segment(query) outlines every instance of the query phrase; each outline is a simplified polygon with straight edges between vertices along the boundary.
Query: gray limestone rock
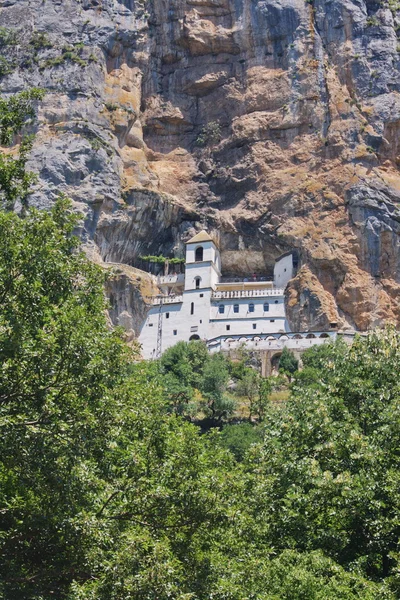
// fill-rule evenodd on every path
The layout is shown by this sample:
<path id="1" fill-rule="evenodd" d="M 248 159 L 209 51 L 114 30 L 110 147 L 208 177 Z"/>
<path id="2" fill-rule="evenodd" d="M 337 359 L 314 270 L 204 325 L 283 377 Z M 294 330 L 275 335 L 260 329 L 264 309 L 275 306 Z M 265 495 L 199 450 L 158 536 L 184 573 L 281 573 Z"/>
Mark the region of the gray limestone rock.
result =
<path id="1" fill-rule="evenodd" d="M 305 326 L 329 321 L 321 296 L 327 294 L 345 320 L 361 328 L 390 319 L 399 320 L 399 205 L 400 125 L 398 29 L 400 14 L 395 8 L 363 0 L 315 0 L 312 5 L 302 0 L 7 0 L 0 0 L 0 25 L 16 30 L 18 44 L 0 49 L 10 69 L 0 77 L 0 92 L 7 95 L 35 85 L 45 88 L 47 95 L 39 107 L 37 135 L 28 166 L 39 175 L 29 203 L 47 209 L 61 191 L 71 197 L 82 216 L 81 236 L 100 260 L 136 265 L 140 255 L 152 253 L 179 254 L 191 230 L 206 227 L 219 235 L 225 270 L 237 273 L 251 267 L 268 274 L 275 259 L 282 253 L 296 248 L 300 264 L 309 266 L 318 283 L 306 310 L 295 318 Z M 355 296 L 348 290 L 362 280 Z M 120 299 L 121 315 L 129 310 Z M 238 261 L 239 250 L 247 258 Z"/>

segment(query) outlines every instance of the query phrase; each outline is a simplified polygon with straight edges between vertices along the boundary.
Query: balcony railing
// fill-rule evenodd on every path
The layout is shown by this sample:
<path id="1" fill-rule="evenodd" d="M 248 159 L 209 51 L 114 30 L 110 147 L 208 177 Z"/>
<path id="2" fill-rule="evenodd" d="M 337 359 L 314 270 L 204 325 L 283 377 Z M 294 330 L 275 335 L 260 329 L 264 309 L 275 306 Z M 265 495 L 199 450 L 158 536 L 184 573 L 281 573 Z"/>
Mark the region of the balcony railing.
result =
<path id="1" fill-rule="evenodd" d="M 169 275 L 163 276 L 158 276 L 157 279 L 157 283 L 160 285 L 173 284 L 177 284 L 184 283 L 184 274 L 173 274 Z"/>
<path id="2" fill-rule="evenodd" d="M 215 300 L 227 298 L 251 298 L 255 297 L 278 296 L 284 296 L 284 288 L 276 288 L 274 289 L 268 289 L 246 290 L 220 291 L 214 291 L 212 294 L 212 300 Z"/>
<path id="3" fill-rule="evenodd" d="M 220 283 L 228 283 L 259 282 L 273 282 L 273 279 L 269 278 L 265 276 L 259 276 L 249 275 L 246 277 L 221 277 L 220 279 Z"/>
<path id="4" fill-rule="evenodd" d="M 181 295 L 173 295 L 169 296 L 166 296 L 161 298 L 159 297 L 153 298 L 151 303 L 154 305 L 166 304 L 179 303 L 183 301 L 183 296 Z"/>

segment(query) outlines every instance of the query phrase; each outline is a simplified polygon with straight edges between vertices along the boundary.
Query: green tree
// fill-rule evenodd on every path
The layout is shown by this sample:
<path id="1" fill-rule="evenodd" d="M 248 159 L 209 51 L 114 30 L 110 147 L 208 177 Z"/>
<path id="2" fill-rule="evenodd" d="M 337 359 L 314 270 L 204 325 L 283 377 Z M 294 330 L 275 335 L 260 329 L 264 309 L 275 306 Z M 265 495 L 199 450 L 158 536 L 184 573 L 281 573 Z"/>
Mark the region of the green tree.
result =
<path id="1" fill-rule="evenodd" d="M 398 466 L 400 386 L 397 373 L 400 367 L 400 336 L 394 329 L 387 329 L 355 340 L 352 346 L 339 343 L 321 351 L 319 362 L 319 385 L 314 378 L 311 389 L 307 380 L 296 379 L 291 398 L 284 409 L 267 414 L 263 448 L 252 459 L 258 466 L 254 478 L 254 516 L 261 528 L 268 528 L 269 541 L 276 548 L 293 548 L 300 551 L 321 550 L 348 569 L 357 569 L 370 579 L 394 577 L 397 569 L 398 525 L 400 503 Z M 261 523 L 257 515 L 274 514 L 273 519 Z M 314 350 L 313 364 L 317 364 Z"/>
<path id="2" fill-rule="evenodd" d="M 268 411 L 271 407 L 271 394 L 282 385 L 282 377 L 280 376 L 277 377 L 272 376 L 265 378 L 260 377 L 258 381 L 258 395 L 255 400 L 254 405 L 254 410 L 257 415 L 259 420 L 262 421 L 264 420 L 266 416 Z"/>
<path id="3" fill-rule="evenodd" d="M 212 355 L 206 364 L 203 372 L 203 376 L 200 389 L 205 399 L 203 403 L 203 408 L 207 416 L 218 422 L 225 418 L 229 417 L 234 411 L 236 403 L 232 398 L 228 397 L 226 393 L 229 376 L 228 364 L 227 360 L 221 353 Z"/>
<path id="4" fill-rule="evenodd" d="M 293 375 L 298 369 L 299 364 L 292 351 L 290 351 L 285 346 L 279 360 L 279 372 L 284 373 L 288 377 L 290 382 Z"/>
<path id="5" fill-rule="evenodd" d="M 98 460 L 108 443 L 111 409 L 111 393 L 122 381 L 127 350 L 118 333 L 109 331 L 106 319 L 102 272 L 77 251 L 77 240 L 71 234 L 77 219 L 70 215 L 67 202 L 61 199 L 50 213 L 29 211 L 23 220 L 13 213 L 0 213 L 0 428 L 0 530 L 0 575 L 4 596 L 10 599 L 55 594 L 70 580 L 87 576 L 87 551 L 98 535 L 90 513 L 102 486 L 98 478 Z"/>
<path id="6" fill-rule="evenodd" d="M 11 210 L 18 199 L 24 207 L 32 185 L 36 178 L 34 174 L 26 172 L 26 165 L 33 142 L 33 136 L 23 135 L 17 153 L 0 152 L 0 205 Z M 15 140 L 15 136 L 26 128 L 31 127 L 35 120 L 35 103 L 43 98 L 44 94 L 43 90 L 34 88 L 6 99 L 0 97 L 0 146 L 11 146 Z"/>
<path id="7" fill-rule="evenodd" d="M 181 341 L 174 346 L 165 351 L 160 360 L 160 366 L 161 382 L 164 387 L 168 403 L 175 414 L 186 415 L 190 416 L 198 411 L 196 405 L 193 401 L 195 390 L 199 388 L 201 384 L 204 368 L 209 359 L 207 348 L 203 341 L 195 341 L 185 342 Z"/>
<path id="8" fill-rule="evenodd" d="M 220 445 L 230 450 L 238 461 L 242 461 L 247 451 L 250 447 L 253 444 L 261 442 L 262 438 L 262 432 L 258 426 L 256 427 L 250 423 L 241 423 L 237 424 L 231 424 L 225 425 L 220 435 L 219 440 Z"/>
<path id="9" fill-rule="evenodd" d="M 237 386 L 236 391 L 239 395 L 244 397 L 248 400 L 249 410 L 249 420 L 251 420 L 256 411 L 256 407 L 257 401 L 259 397 L 260 383 L 261 378 L 258 372 L 251 368 L 246 367 L 243 373 L 241 378 L 238 382 Z"/>

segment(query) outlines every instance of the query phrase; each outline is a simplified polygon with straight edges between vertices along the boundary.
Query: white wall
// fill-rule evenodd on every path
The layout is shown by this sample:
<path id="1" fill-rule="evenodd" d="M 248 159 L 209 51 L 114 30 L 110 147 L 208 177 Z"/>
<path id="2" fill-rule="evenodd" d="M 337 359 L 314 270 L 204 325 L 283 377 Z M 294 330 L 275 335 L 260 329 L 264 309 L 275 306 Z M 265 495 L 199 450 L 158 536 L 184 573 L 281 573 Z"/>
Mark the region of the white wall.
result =
<path id="1" fill-rule="evenodd" d="M 275 287 L 285 288 L 290 279 L 292 279 L 294 273 L 293 264 L 293 255 L 289 254 L 276 261 L 274 268 L 274 283 Z"/>
<path id="2" fill-rule="evenodd" d="M 187 342 L 192 335 L 197 335 L 202 339 L 209 339 L 223 335 L 231 335 L 269 333 L 273 333 L 290 330 L 285 315 L 284 296 L 257 298 L 227 299 L 221 301 L 211 301 L 211 289 L 186 290 L 183 295 L 183 302 L 173 304 L 169 303 L 162 306 L 162 321 L 163 325 L 162 344 L 162 351 L 182 340 Z M 151 358 L 155 356 L 157 343 L 159 306 L 155 306 L 150 309 L 147 320 L 143 326 L 138 340 L 142 345 L 142 353 L 144 358 Z M 219 312 L 219 304 L 224 304 L 225 310 L 223 314 Z M 254 312 L 249 313 L 249 304 L 254 304 Z M 239 313 L 234 313 L 234 305 L 239 305 Z M 264 311 L 264 303 L 268 303 L 269 311 Z"/>
<path id="3" fill-rule="evenodd" d="M 290 331 L 285 315 L 284 294 L 272 296 L 261 296 L 241 298 L 224 298 L 212 300 L 212 290 L 219 281 L 220 273 L 219 269 L 220 255 L 212 241 L 202 243 L 187 245 L 185 278 L 185 289 L 181 302 L 164 304 L 161 309 L 162 317 L 162 352 L 180 341 L 189 341 L 194 334 L 205 340 L 224 335 L 239 335 L 283 332 Z M 150 310 L 139 336 L 139 341 L 142 345 L 142 354 L 145 359 L 154 358 L 156 354 L 158 329 L 159 305 L 154 305 Z M 275 267 L 275 286 L 283 288 L 293 274 L 293 266 L 292 255 L 288 255 L 279 260 Z M 203 246 L 203 261 L 195 263 L 195 251 L 199 246 Z M 200 288 L 196 290 L 196 277 L 201 277 Z M 249 304 L 254 304 L 254 312 L 249 311 Z M 219 305 L 224 305 L 224 313 L 219 312 Z M 234 305 L 239 305 L 239 312 L 234 312 Z M 270 309 L 265 310 L 266 303 Z"/>
<path id="4" fill-rule="evenodd" d="M 266 333 L 270 333 L 282 331 L 288 331 L 289 327 L 285 315 L 284 297 L 275 297 L 232 299 L 226 299 L 219 301 L 213 301 L 210 310 L 210 327 L 209 338 L 217 337 L 221 335 L 231 335 Z M 224 305 L 224 313 L 219 312 L 219 305 Z M 250 312 L 249 307 L 250 303 L 254 305 L 254 312 Z M 235 314 L 234 309 L 235 304 L 239 307 L 239 311 Z M 269 310 L 264 310 L 265 303 L 269 306 Z"/>
<path id="5" fill-rule="evenodd" d="M 218 274 L 215 269 L 212 263 L 208 262 L 203 262 L 199 263 L 191 263 L 186 265 L 185 274 L 185 290 L 192 290 L 196 289 L 195 281 L 196 277 L 201 277 L 200 288 L 209 288 L 214 287 L 218 281 Z"/>
<path id="6" fill-rule="evenodd" d="M 216 262 L 216 255 L 217 251 L 215 246 L 212 241 L 208 241 L 200 243 L 187 244 L 186 249 L 186 264 L 195 262 L 195 253 L 197 248 L 202 247 L 203 249 L 203 261 L 209 261 Z"/>
<path id="7" fill-rule="evenodd" d="M 207 339 L 209 336 L 209 325 L 211 290 L 193 290 L 184 292 L 183 297 L 183 302 L 173 304 L 169 303 L 162 306 L 162 323 L 163 327 L 162 336 L 162 352 L 180 341 L 188 341 L 192 335 L 197 335 L 202 339 Z M 159 304 L 150 309 L 147 319 L 143 326 L 139 336 L 139 343 L 142 344 L 142 356 L 147 359 L 155 357 L 157 345 L 157 341 L 159 310 Z M 192 302 L 194 312 L 192 313 Z"/>

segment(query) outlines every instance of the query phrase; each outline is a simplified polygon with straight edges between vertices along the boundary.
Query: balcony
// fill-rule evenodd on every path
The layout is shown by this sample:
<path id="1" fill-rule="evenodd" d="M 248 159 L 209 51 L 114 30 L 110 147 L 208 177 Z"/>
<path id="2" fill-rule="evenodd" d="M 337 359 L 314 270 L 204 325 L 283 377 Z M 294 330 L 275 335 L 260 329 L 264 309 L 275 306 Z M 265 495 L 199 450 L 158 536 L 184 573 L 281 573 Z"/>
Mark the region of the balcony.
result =
<path id="1" fill-rule="evenodd" d="M 151 302 L 154 305 L 179 303 L 183 302 L 183 296 L 181 295 L 170 295 L 172 296 L 159 297 L 153 298 Z"/>
<path id="2" fill-rule="evenodd" d="M 250 276 L 242 278 L 238 277 L 221 277 L 220 279 L 220 283 L 236 283 L 238 284 L 250 282 L 256 282 L 269 283 L 273 283 L 272 279 L 269 278 L 265 276 L 248 275 Z"/>
<path id="3" fill-rule="evenodd" d="M 183 284 L 184 282 L 184 274 L 173 274 L 169 275 L 163 276 L 158 276 L 157 279 L 157 284 L 160 285 L 174 285 Z"/>
<path id="4" fill-rule="evenodd" d="M 212 294 L 212 300 L 217 300 L 231 298 L 233 299 L 261 297 L 282 296 L 284 295 L 284 288 L 276 288 L 274 289 L 237 290 L 215 291 Z"/>

